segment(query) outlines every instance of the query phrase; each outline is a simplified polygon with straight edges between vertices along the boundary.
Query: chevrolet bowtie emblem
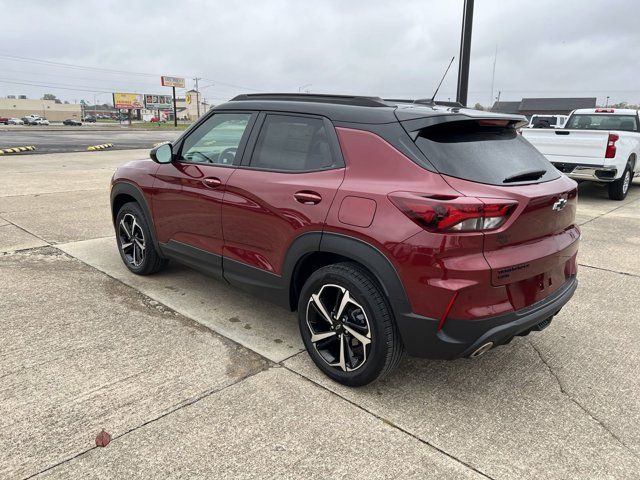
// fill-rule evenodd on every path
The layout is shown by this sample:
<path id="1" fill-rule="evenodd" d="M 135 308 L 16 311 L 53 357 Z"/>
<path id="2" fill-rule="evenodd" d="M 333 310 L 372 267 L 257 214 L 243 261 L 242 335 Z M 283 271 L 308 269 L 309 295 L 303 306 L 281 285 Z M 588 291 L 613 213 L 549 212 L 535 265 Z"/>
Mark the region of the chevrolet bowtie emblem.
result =
<path id="1" fill-rule="evenodd" d="M 563 198 L 558 199 L 553 205 L 552 209 L 555 211 L 559 211 L 563 209 L 566 205 L 567 204 L 567 200 Z"/>

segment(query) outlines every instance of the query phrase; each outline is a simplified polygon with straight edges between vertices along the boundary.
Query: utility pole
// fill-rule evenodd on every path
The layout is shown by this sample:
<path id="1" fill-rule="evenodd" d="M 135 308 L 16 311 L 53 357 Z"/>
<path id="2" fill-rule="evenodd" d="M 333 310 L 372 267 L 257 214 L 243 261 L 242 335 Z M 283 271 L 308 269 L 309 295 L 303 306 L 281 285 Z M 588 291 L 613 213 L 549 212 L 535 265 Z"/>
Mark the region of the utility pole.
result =
<path id="1" fill-rule="evenodd" d="M 200 118 L 200 97 L 198 85 L 198 81 L 202 78 L 196 77 L 194 78 L 193 79 L 195 84 L 195 88 L 197 101 L 196 100 L 197 106 L 197 117 Z"/>
<path id="2" fill-rule="evenodd" d="M 466 107 L 468 97 L 468 89 L 469 71 L 472 29 L 474 0 L 465 0 L 464 5 L 461 40 L 459 62 L 459 67 L 457 91 L 457 101 Z"/>

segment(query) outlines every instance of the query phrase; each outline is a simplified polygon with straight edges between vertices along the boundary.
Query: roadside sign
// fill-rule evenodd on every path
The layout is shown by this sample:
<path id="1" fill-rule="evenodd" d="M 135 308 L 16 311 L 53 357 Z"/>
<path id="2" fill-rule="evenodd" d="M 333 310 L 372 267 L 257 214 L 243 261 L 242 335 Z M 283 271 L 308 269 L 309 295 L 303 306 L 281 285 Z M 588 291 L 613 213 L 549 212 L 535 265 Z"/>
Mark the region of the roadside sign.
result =
<path id="1" fill-rule="evenodd" d="M 172 95 L 167 95 L 145 94 L 144 97 L 144 102 L 147 109 L 153 110 L 170 109 L 172 106 Z"/>
<path id="2" fill-rule="evenodd" d="M 191 104 L 191 94 L 189 93 L 187 93 L 185 97 L 186 104 Z"/>
<path id="3" fill-rule="evenodd" d="M 170 87 L 185 88 L 185 79 L 180 77 L 162 76 L 161 77 L 161 85 L 164 86 Z"/>
<path id="4" fill-rule="evenodd" d="M 142 94 L 130 93 L 113 93 L 114 108 L 119 109 L 131 110 L 132 109 L 144 109 L 144 99 Z"/>

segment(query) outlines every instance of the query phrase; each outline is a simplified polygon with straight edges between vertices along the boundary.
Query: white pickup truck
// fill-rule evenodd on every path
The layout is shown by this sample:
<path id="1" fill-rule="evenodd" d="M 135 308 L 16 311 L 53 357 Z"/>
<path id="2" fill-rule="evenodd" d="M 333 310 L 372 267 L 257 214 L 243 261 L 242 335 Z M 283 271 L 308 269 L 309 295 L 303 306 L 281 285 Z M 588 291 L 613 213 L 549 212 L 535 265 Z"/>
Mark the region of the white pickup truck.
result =
<path id="1" fill-rule="evenodd" d="M 575 180 L 588 180 L 608 184 L 609 199 L 623 200 L 627 194 L 634 175 L 640 172 L 640 118 L 637 109 L 594 108 L 594 109 L 579 109 L 572 112 L 564 127 L 560 129 L 522 129 L 522 135 L 540 151 L 559 170 Z"/>

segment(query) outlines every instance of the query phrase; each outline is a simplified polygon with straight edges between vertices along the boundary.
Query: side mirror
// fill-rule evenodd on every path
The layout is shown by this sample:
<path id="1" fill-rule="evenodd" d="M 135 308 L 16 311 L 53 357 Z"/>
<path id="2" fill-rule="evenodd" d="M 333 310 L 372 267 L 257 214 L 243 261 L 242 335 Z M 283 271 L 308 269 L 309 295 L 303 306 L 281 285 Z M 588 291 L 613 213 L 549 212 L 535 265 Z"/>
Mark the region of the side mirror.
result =
<path id="1" fill-rule="evenodd" d="M 171 144 L 162 144 L 157 147 L 153 148 L 150 152 L 150 158 L 155 162 L 161 164 L 166 164 L 171 163 L 173 159 L 172 146 Z"/>

